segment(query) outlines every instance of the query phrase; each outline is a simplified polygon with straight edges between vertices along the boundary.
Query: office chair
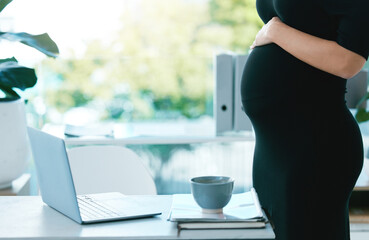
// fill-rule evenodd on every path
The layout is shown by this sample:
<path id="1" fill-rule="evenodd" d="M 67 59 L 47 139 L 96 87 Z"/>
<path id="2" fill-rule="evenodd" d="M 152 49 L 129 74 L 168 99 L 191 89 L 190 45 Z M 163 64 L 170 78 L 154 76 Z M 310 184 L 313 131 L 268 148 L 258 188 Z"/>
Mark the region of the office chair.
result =
<path id="1" fill-rule="evenodd" d="M 131 150 L 127 148 L 119 146 L 111 146 L 104 145 L 100 146 L 87 146 L 72 148 L 68 151 L 69 160 L 75 187 L 77 194 L 87 194 L 107 192 L 120 192 L 129 195 L 156 195 L 157 193 L 155 184 L 153 179 L 147 168 L 143 164 L 139 156 Z"/>

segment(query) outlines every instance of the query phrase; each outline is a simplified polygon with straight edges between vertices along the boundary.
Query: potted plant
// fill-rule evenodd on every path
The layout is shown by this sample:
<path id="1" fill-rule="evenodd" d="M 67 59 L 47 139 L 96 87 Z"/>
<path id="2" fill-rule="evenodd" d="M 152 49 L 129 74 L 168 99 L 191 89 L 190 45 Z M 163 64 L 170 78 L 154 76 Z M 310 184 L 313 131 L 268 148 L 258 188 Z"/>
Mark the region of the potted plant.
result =
<path id="1" fill-rule="evenodd" d="M 21 175 L 24 171 L 30 154 L 30 150 L 27 135 L 27 126 L 26 122 L 24 101 L 14 89 L 24 90 L 33 87 L 37 81 L 37 77 L 34 69 L 19 65 L 14 56 L 10 58 L 0 59 L 0 91 L 3 95 L 0 99 L 0 189 L 10 186 L 12 181 Z M 2 32 L 0 28 L 0 40 L 4 39 L 10 41 L 16 41 L 36 49 L 50 57 L 56 57 L 59 53 L 58 48 L 54 41 L 46 33 L 39 35 L 33 35 L 23 32 L 16 33 L 12 32 Z M 0 0 L 0 13 L 9 3 L 13 0 Z"/>

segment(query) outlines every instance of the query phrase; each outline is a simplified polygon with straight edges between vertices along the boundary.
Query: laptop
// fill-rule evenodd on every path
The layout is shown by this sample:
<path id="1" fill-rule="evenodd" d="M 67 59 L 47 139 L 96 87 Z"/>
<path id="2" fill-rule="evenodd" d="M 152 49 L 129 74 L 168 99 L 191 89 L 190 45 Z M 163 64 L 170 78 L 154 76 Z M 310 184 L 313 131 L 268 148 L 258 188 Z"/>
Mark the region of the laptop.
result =
<path id="1" fill-rule="evenodd" d="M 28 133 L 36 167 L 39 185 L 43 202 L 52 208 L 56 210 L 80 224 L 84 224 L 111 221 L 150 217 L 161 214 L 161 211 L 155 210 L 155 206 L 150 206 L 138 203 L 136 198 L 124 195 L 120 193 L 103 193 L 87 195 L 76 195 L 75 189 L 64 140 L 33 128 L 28 127 Z"/>

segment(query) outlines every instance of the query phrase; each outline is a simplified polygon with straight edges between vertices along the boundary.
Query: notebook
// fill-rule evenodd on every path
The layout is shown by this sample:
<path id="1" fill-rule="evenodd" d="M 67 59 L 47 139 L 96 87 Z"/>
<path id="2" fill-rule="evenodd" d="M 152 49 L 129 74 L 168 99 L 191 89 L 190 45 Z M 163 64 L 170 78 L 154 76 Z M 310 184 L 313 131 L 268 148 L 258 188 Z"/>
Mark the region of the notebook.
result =
<path id="1" fill-rule="evenodd" d="M 141 205 L 136 201 L 134 197 L 127 196 L 120 193 L 104 193 L 88 195 L 76 195 L 75 189 L 64 140 L 38 130 L 29 127 L 28 130 L 31 146 L 36 167 L 39 185 L 43 202 L 49 206 L 80 224 L 132 219 L 155 216 L 162 213 L 153 206 Z"/>
<path id="2" fill-rule="evenodd" d="M 233 194 L 231 200 L 224 209 L 222 213 L 203 213 L 191 194 L 174 194 L 170 213 L 168 217 L 168 221 L 177 222 L 177 226 L 179 230 L 188 229 L 229 229 L 252 228 L 264 228 L 266 225 L 267 219 L 261 208 L 255 189 L 253 187 L 251 191 L 235 194 Z"/>
<path id="3" fill-rule="evenodd" d="M 256 192 L 252 187 L 251 191 L 245 192 L 243 193 L 233 194 L 231 200 L 223 210 L 223 213 L 203 213 L 201 209 L 197 204 L 191 194 L 174 194 L 170 213 L 167 219 L 174 222 L 243 222 L 264 221 L 265 217 L 260 205 Z"/>

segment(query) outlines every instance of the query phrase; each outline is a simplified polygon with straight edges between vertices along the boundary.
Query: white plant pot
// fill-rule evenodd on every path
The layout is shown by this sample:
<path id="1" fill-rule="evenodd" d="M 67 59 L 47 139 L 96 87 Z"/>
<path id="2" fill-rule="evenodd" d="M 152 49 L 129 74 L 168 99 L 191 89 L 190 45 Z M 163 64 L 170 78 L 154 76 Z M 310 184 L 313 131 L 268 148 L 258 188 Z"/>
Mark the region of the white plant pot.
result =
<path id="1" fill-rule="evenodd" d="M 31 155 L 30 147 L 27 133 L 27 129 L 25 109 L 25 104 L 23 99 L 6 102 L 0 102 L 0 189 L 8 187 L 11 185 L 12 181 L 19 177 L 25 170 Z"/>

